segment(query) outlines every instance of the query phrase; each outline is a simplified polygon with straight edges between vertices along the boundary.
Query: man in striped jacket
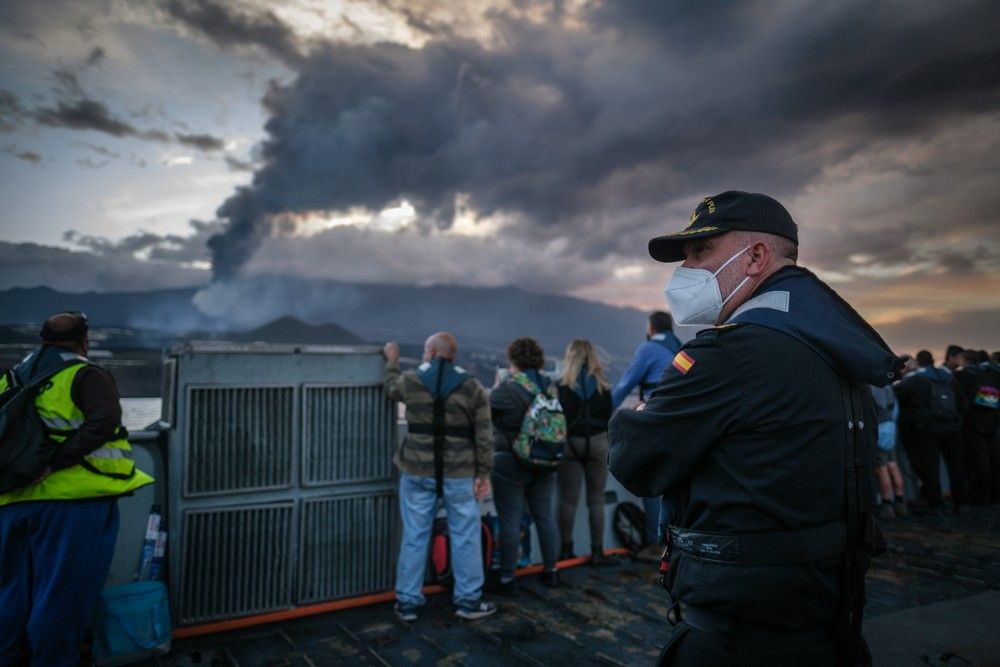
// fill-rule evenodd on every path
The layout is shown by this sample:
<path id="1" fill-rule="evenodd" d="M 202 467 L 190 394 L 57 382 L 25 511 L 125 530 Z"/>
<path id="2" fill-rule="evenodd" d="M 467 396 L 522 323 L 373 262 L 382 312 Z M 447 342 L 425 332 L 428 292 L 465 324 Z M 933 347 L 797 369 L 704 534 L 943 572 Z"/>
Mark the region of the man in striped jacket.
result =
<path id="1" fill-rule="evenodd" d="M 421 591 L 433 521 L 439 501 L 443 502 L 447 515 L 452 567 L 455 581 L 453 599 L 458 617 L 470 620 L 490 615 L 496 611 L 495 604 L 482 598 L 483 576 L 479 501 L 489 494 L 493 455 L 493 437 L 489 402 L 485 389 L 476 379 L 454 363 L 457 352 L 456 337 L 446 332 L 438 332 L 425 341 L 423 365 L 404 373 L 399 370 L 399 345 L 391 341 L 384 346 L 385 361 L 384 386 L 388 397 L 406 404 L 408 431 L 393 460 L 401 473 L 399 494 L 403 533 L 397 569 L 395 613 L 404 621 L 415 621 L 425 600 Z"/>

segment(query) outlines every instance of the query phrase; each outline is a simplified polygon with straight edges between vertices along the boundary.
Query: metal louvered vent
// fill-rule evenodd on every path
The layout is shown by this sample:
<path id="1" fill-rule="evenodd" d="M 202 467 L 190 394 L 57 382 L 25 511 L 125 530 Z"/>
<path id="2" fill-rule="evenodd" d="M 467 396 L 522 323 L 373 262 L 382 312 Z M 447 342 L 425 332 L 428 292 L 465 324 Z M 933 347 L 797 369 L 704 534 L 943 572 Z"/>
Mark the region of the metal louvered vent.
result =
<path id="1" fill-rule="evenodd" d="M 227 387 L 192 387 L 189 396 L 189 424 L 184 482 L 185 496 L 192 497 L 290 487 L 292 480 L 292 453 L 294 402 L 294 387 Z"/>
<path id="2" fill-rule="evenodd" d="M 397 505 L 393 491 L 389 490 L 372 495 L 320 499 L 304 501 L 302 505 L 302 544 L 300 549 L 299 604 L 392 589 L 398 542 Z"/>
<path id="3" fill-rule="evenodd" d="M 304 417 L 303 422 L 303 485 L 312 486 L 392 479 L 393 473 L 391 461 L 396 441 L 395 403 L 389 400 L 380 386 L 305 386 L 303 390 Z"/>
<path id="4" fill-rule="evenodd" d="M 180 596 L 178 613 L 180 624 L 202 622 L 286 608 L 292 606 L 291 593 L 292 555 L 290 551 L 293 508 L 291 503 L 275 504 L 213 510 L 187 511 L 184 516 L 183 579 L 179 582 Z"/>

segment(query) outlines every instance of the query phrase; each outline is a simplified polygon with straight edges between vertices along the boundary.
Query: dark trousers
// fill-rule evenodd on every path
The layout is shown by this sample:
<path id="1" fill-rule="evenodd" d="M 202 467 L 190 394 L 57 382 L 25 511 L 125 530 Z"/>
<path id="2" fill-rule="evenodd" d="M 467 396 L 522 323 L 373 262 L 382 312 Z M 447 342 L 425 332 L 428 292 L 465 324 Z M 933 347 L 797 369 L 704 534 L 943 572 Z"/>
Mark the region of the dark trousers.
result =
<path id="1" fill-rule="evenodd" d="M 994 503 L 1000 503 L 1000 432 L 994 430 L 992 437 L 989 439 L 988 450 L 988 455 L 990 463 L 991 478 L 990 485 L 990 501 Z"/>
<path id="2" fill-rule="evenodd" d="M 591 436 L 589 450 L 586 445 L 586 438 L 573 436 L 569 438 L 567 457 L 559 464 L 557 472 L 559 493 L 558 512 L 558 521 L 561 543 L 572 543 L 576 509 L 580 495 L 581 481 L 585 482 L 590 532 L 590 545 L 592 549 L 602 549 L 605 526 L 604 498 L 608 467 L 608 436 L 605 432 Z"/>
<path id="3" fill-rule="evenodd" d="M 966 425 L 963 431 L 965 461 L 967 465 L 969 482 L 969 493 L 971 501 L 977 503 L 985 503 L 990 502 L 993 473 L 990 448 L 991 444 L 991 434 L 983 434 L 971 425 Z"/>
<path id="4" fill-rule="evenodd" d="M 115 498 L 80 501 L 25 502 L 0 507 L 0 665 L 14 664 L 30 655 L 31 664 L 56 667 L 76 665 L 81 644 L 95 605 L 109 572 L 118 532 L 119 515 Z"/>
<path id="5" fill-rule="evenodd" d="M 940 457 L 944 458 L 950 481 L 952 497 L 956 504 L 968 503 L 967 480 L 961 433 L 956 431 L 943 433 L 923 432 L 909 432 L 904 439 L 908 457 L 912 467 L 922 482 L 921 497 L 932 503 L 940 503 L 942 498 L 940 482 Z"/>
<path id="6" fill-rule="evenodd" d="M 492 475 L 493 496 L 500 525 L 501 577 L 506 580 L 514 578 L 520 544 L 519 536 L 522 516 L 526 502 L 537 529 L 545 570 L 556 570 L 559 542 L 554 512 L 554 504 L 556 485 L 556 471 L 534 471 L 525 469 L 510 452 L 500 451 L 495 454 Z"/>
<path id="7" fill-rule="evenodd" d="M 765 643 L 731 639 L 720 633 L 714 633 L 689 626 L 682 622 L 675 627 L 659 659 L 658 666 L 693 667 L 710 665 L 714 667 L 835 667 L 837 652 L 834 640 L 785 641 Z"/>

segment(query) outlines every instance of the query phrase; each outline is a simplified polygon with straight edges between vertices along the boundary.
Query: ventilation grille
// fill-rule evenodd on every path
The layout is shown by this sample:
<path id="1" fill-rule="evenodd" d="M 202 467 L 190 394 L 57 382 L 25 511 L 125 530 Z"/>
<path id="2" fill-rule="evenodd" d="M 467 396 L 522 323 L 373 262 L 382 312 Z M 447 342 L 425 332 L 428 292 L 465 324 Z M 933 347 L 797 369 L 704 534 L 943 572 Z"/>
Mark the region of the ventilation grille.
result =
<path id="1" fill-rule="evenodd" d="M 180 589 L 179 618 L 181 624 L 196 623 L 276 610 L 292 606 L 291 589 L 292 556 L 290 552 L 293 505 L 289 503 L 204 511 L 187 511 L 184 516 L 182 580 L 178 584 Z"/>
<path id="2" fill-rule="evenodd" d="M 292 387 L 228 387 L 190 388 L 189 401 L 189 435 L 187 445 L 185 484 L 185 496 L 190 497 L 283 488 L 291 486 L 294 392 Z"/>
<path id="3" fill-rule="evenodd" d="M 300 604 L 392 589 L 399 539 L 396 501 L 392 491 L 372 495 L 305 501 L 302 506 L 302 537 L 300 581 Z"/>
<path id="4" fill-rule="evenodd" d="M 391 480 L 393 476 L 391 461 L 396 441 L 395 404 L 387 398 L 380 386 L 328 387 L 307 386 L 303 388 L 304 406 L 303 459 L 303 484 L 307 486 L 353 482 Z"/>

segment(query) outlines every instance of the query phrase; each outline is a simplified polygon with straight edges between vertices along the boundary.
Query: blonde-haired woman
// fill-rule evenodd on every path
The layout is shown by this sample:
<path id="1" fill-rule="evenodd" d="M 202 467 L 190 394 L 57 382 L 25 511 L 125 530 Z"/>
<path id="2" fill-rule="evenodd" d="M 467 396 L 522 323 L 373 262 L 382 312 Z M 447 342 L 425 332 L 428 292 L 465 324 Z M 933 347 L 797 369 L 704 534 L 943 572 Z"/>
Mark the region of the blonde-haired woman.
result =
<path id="1" fill-rule="evenodd" d="M 568 344 L 565 354 L 563 372 L 558 384 L 559 395 L 569 428 L 567 453 L 558 470 L 559 504 L 558 517 L 562 546 L 560 559 L 573 558 L 573 525 L 580 492 L 581 480 L 585 481 L 589 520 L 592 566 L 608 566 L 618 564 L 618 559 L 604 554 L 603 548 L 604 522 L 604 497 L 607 474 L 608 442 L 607 430 L 612 411 L 612 396 L 601 362 L 592 343 L 585 339 L 576 339 Z"/>

